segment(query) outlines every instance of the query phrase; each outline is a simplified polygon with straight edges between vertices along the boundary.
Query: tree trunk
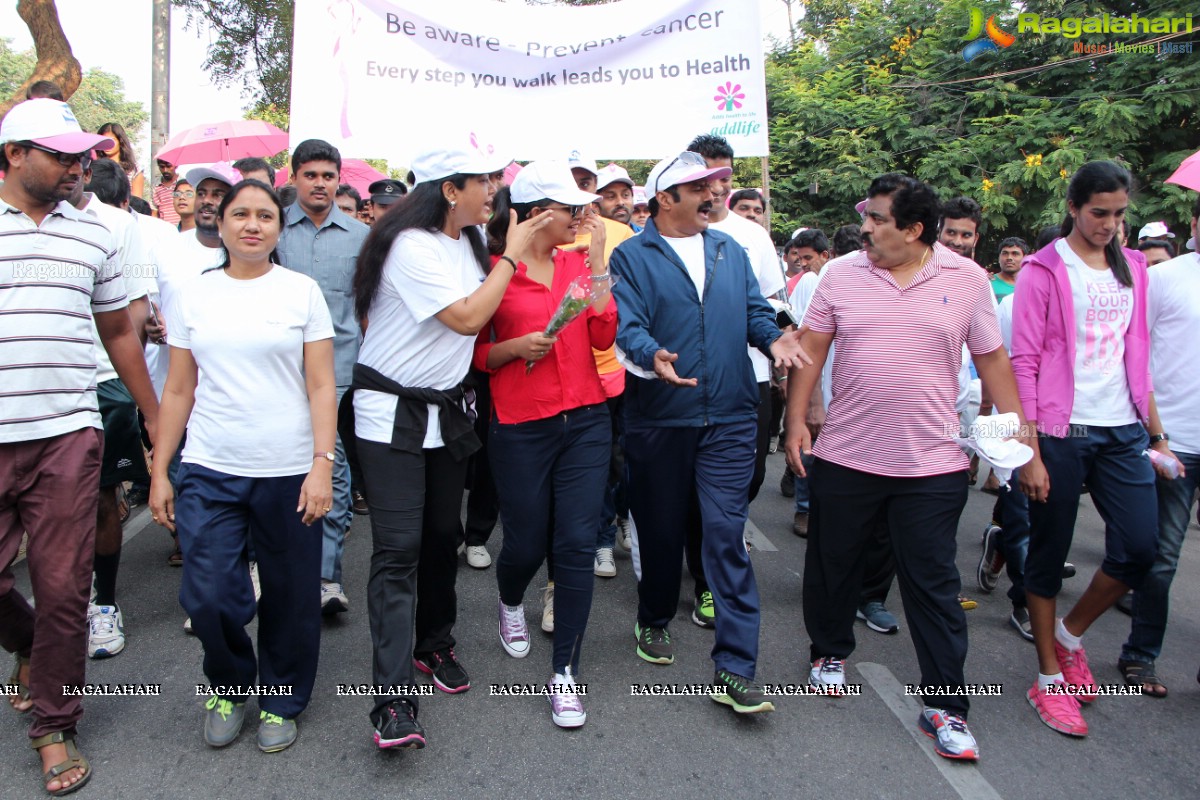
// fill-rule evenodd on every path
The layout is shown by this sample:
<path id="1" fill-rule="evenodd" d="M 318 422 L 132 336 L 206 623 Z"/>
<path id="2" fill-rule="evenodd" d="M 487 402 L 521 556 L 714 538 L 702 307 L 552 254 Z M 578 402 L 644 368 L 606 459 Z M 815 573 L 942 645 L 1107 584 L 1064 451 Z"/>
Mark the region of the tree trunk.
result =
<path id="1" fill-rule="evenodd" d="M 82 80 L 81 65 L 73 54 L 60 22 L 54 0 L 18 0 L 17 11 L 26 24 L 33 37 L 37 63 L 32 74 L 18 89 L 11 99 L 0 101 L 0 116 L 4 115 L 16 103 L 24 101 L 27 90 L 34 82 L 41 80 L 53 81 L 60 87 L 65 98 L 70 98 L 78 88 Z"/>

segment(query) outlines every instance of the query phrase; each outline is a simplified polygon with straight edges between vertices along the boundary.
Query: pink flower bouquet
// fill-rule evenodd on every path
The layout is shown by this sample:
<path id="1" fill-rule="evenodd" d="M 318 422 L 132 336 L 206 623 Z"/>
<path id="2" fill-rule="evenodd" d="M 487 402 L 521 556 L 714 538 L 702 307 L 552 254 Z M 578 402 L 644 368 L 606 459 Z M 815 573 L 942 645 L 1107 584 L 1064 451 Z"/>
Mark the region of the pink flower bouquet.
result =
<path id="1" fill-rule="evenodd" d="M 569 324 L 584 313 L 592 304 L 602 299 L 611 293 L 611 289 L 616 279 L 606 276 L 579 276 L 572 281 L 557 309 L 543 333 L 546 336 L 554 336 Z M 530 373 L 536 362 L 525 361 L 526 374 Z"/>

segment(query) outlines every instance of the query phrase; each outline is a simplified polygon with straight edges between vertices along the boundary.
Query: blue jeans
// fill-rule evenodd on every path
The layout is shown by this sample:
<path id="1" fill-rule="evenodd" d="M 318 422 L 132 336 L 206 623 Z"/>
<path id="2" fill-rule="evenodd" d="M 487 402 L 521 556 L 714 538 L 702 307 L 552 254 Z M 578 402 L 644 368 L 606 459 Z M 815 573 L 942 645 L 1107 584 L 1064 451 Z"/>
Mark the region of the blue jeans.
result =
<path id="1" fill-rule="evenodd" d="M 612 420 L 612 443 L 607 484 L 600 516 L 600 528 L 597 540 L 597 548 L 611 548 L 615 546 L 617 528 L 615 521 L 617 517 L 628 518 L 628 504 L 626 496 L 626 486 L 624 448 L 624 408 L 622 394 L 607 399 L 606 403 Z"/>
<path id="2" fill-rule="evenodd" d="M 332 510 L 323 518 L 323 529 L 321 575 L 323 580 L 341 583 L 342 554 L 345 534 L 349 528 L 353 518 L 351 492 L 351 476 L 342 441 L 339 435 L 336 440 L 335 459 L 332 475 Z M 336 398 L 339 405 L 343 396 L 348 389 L 349 385 L 338 385 L 336 389 Z"/>
<path id="3" fill-rule="evenodd" d="M 1184 464 L 1186 475 L 1172 480 L 1158 478 L 1156 482 L 1158 514 L 1158 555 L 1142 585 L 1133 596 L 1133 619 L 1129 637 L 1122 650 L 1120 659 L 1152 664 L 1160 654 L 1167 622 L 1169 606 L 1169 590 L 1176 571 L 1182 545 L 1189 522 L 1192 500 L 1200 480 L 1200 455 L 1175 452 L 1176 457 Z"/>
<path id="4" fill-rule="evenodd" d="M 554 643 L 552 657 L 554 671 L 562 674 L 568 665 L 577 673 L 581 646 L 592 604 L 596 531 L 611 454 L 612 436 L 608 407 L 598 404 L 572 409 L 548 418 L 515 424 L 492 423 L 489 433 L 489 454 L 500 505 L 503 540 L 495 571 L 501 600 L 508 606 L 521 605 L 527 587 L 546 558 L 549 536 L 554 560 Z"/>
<path id="5" fill-rule="evenodd" d="M 810 499 L 809 478 L 794 474 L 794 485 L 795 513 L 809 513 L 810 507 Z M 802 463 L 807 473 L 810 470 L 816 457 L 811 454 L 802 456 Z"/>
<path id="6" fill-rule="evenodd" d="M 1019 488 L 1019 470 L 1014 470 L 1010 478 L 1008 487 L 1001 487 L 999 498 L 999 517 L 997 521 L 1002 529 L 999 544 L 1005 558 L 1007 575 L 1012 583 L 1007 595 L 1015 608 L 1025 608 L 1026 604 L 1024 578 L 1025 564 L 1029 548 L 1030 529 L 1028 497 Z"/>
<path id="7" fill-rule="evenodd" d="M 1143 455 L 1149 439 L 1140 423 L 1112 427 L 1072 425 L 1069 437 L 1039 436 L 1041 455 L 1051 483 L 1047 502 L 1030 504 L 1030 540 L 1025 572 L 1026 592 L 1049 599 L 1058 595 L 1062 585 L 1062 566 L 1067 557 L 1075 529 L 1082 484 L 1089 485 L 1092 500 L 1105 523 L 1105 556 L 1100 568 L 1107 576 L 1137 590 L 1156 559 L 1158 529 L 1155 476 L 1148 457 Z"/>

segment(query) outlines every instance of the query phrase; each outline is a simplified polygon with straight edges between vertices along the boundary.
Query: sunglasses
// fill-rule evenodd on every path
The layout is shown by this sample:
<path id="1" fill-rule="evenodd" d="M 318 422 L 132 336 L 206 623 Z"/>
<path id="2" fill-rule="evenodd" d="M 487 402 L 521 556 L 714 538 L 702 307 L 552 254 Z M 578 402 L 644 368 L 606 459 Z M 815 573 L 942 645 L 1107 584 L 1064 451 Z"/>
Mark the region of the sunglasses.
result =
<path id="1" fill-rule="evenodd" d="M 661 179 L 676 163 L 681 163 L 687 165 L 702 167 L 706 167 L 707 164 L 702 155 L 689 151 L 685 151 L 674 159 L 656 176 L 654 184 L 654 194 L 658 192 Z"/>
<path id="2" fill-rule="evenodd" d="M 550 210 L 567 210 L 572 217 L 577 216 L 582 213 L 585 208 L 583 205 L 563 205 L 559 206 L 550 206 L 544 207 Z"/>
<path id="3" fill-rule="evenodd" d="M 58 151 L 45 147 L 33 142 L 25 143 L 26 147 L 44 152 L 54 157 L 60 166 L 69 167 L 77 163 L 81 164 L 82 168 L 86 170 L 89 167 L 92 160 L 91 153 L 87 151 L 80 153 L 71 154 Z"/>

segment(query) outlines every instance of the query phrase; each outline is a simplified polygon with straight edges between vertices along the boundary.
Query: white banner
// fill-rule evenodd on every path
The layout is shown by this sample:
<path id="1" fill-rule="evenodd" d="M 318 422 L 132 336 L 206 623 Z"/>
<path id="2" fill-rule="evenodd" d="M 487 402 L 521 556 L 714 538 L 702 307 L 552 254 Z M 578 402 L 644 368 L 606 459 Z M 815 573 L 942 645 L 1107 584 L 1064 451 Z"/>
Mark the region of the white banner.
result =
<path id="1" fill-rule="evenodd" d="M 593 158 L 658 159 L 680 152 L 697 133 L 725 135 L 739 157 L 768 154 L 764 63 L 759 0 L 626 0 L 597 6 L 531 5 L 514 0 L 296 0 L 290 134 L 292 146 L 307 138 L 322 138 L 338 146 L 344 157 L 387 158 L 403 165 L 424 148 L 470 135 L 519 160 L 565 159 L 572 150 Z"/>

